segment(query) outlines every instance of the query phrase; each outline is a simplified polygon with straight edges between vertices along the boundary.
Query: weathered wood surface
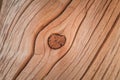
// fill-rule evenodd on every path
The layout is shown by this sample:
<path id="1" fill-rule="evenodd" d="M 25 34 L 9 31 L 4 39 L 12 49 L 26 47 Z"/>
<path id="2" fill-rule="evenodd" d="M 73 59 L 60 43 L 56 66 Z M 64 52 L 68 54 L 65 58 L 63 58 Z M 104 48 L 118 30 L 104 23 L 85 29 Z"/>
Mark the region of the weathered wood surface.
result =
<path id="1" fill-rule="evenodd" d="M 120 80 L 120 0 L 0 0 L 0 58 L 0 80 Z M 66 37 L 65 45 L 58 49 L 51 49 L 48 45 L 48 38 L 52 33 L 57 33 Z"/>

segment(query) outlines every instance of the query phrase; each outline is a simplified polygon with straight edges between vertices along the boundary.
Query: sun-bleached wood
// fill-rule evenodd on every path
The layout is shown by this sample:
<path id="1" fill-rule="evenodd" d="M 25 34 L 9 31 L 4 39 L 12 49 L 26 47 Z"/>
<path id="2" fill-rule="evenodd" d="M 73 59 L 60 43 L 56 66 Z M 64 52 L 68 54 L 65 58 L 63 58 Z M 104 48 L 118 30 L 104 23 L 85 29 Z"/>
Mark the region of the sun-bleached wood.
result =
<path id="1" fill-rule="evenodd" d="M 120 0 L 1 0 L 0 3 L 0 80 L 120 80 L 120 57 L 119 59 L 120 53 Z M 66 39 L 65 45 L 58 49 L 51 49 L 48 44 L 48 40 L 49 36 L 54 33 L 65 35 Z"/>

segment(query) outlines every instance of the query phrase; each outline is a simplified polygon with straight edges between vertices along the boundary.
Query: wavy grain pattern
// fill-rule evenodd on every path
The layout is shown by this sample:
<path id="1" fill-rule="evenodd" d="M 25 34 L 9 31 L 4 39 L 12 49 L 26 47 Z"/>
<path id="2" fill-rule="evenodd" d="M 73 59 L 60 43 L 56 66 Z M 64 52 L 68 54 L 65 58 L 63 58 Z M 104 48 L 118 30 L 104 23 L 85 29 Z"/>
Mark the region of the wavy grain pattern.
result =
<path id="1" fill-rule="evenodd" d="M 1 0 L 0 3 L 0 80 L 120 80 L 120 57 L 119 59 L 120 53 L 120 0 Z M 66 39 L 65 45 L 58 49 L 51 49 L 48 44 L 48 40 L 49 36 L 54 33 L 58 33 L 56 34 L 64 35 Z"/>

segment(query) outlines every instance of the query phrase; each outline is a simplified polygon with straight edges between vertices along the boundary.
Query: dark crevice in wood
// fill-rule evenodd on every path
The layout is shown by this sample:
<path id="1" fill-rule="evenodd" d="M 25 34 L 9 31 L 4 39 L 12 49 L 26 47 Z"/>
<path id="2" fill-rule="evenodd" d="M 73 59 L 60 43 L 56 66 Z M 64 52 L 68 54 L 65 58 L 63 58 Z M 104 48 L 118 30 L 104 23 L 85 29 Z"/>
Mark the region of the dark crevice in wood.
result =
<path id="1" fill-rule="evenodd" d="M 96 54 L 88 67 L 85 72 L 81 79 L 83 78 L 91 66 L 93 64 L 99 53 L 102 48 L 107 40 L 111 34 L 113 30 L 115 27 L 117 20 L 118 22 L 118 17 L 117 17 L 110 30 L 109 31 L 102 44 L 98 50 Z M 94 77 L 98 70 L 96 70 L 96 73 L 95 71 L 93 78 L 92 76 L 92 80 Z M 100 64 L 99 66 L 100 68 L 100 66 L 104 60 L 105 58 L 104 56 L 104 58 Z M 119 16 L 119 15 L 118 14 L 118 16 Z M 106 55 L 105 54 L 105 56 L 106 56 Z M 98 69 L 99 69 L 99 68 L 98 67 Z"/>
<path id="2" fill-rule="evenodd" d="M 62 74 L 58 77 L 59 79 L 61 75 L 62 76 L 63 73 L 68 69 L 71 64 L 72 66 L 72 62 L 65 70 L 65 71 L 61 73 Z M 75 41 L 75 37 L 76 37 L 79 30 L 79 27 L 74 38 L 73 43 Z M 86 14 L 86 16 L 90 7 L 88 7 L 89 8 L 85 11 L 87 11 Z M 79 26 L 83 23 L 83 19 L 81 23 Z M 91 5 L 92 7 L 92 5 L 94 2 L 94 0 Z M 87 4 L 91 1 L 89 0 Z M 90 40 L 89 38 L 88 42 Z M 86 46 L 85 44 L 85 46 L 84 49 Z M 87 5 L 85 6 L 87 7 Z M 85 8 L 84 7 L 84 9 L 85 9 Z M 90 37 L 91 39 L 91 36 Z M 71 46 L 72 46 L 72 45 L 71 44 Z"/>
<path id="3" fill-rule="evenodd" d="M 109 36 L 111 32 L 111 30 L 110 30 L 107 35 L 100 47 L 97 52 L 90 64 L 80 79 L 81 80 L 82 80 L 85 75 L 91 66 L 93 64 L 95 60 L 98 55 L 98 54 L 106 41 Z M 112 1 L 113 0 L 111 0 L 108 5 L 103 14 L 105 14 L 109 6 Z M 105 15 L 103 15 L 101 19 L 97 25 L 98 26 L 100 22 Z M 110 17 L 108 21 L 109 21 L 111 17 Z M 113 15 L 114 10 L 112 13 Z M 104 60 L 103 58 L 102 62 Z M 108 23 L 107 22 L 107 24 L 108 24 Z M 112 30 L 112 27 L 111 28 Z"/>
<path id="4" fill-rule="evenodd" d="M 3 22 L 6 22 L 7 19 L 7 17 L 14 4 L 15 0 L 11 1 L 11 3 L 9 4 L 9 6 L 6 8 L 3 9 L 2 16 L 3 14 L 7 14 L 2 17 L 4 18 Z M 4 23 L 2 23 L 2 27 L 4 28 L 2 30 L 4 31 L 4 29 L 6 29 L 5 27 L 3 27 Z M 2 5 L 6 5 L 7 7 L 8 3 L 5 4 L 2 4 Z M 4 12 L 4 10 L 6 11 Z M 3 8 L 1 7 L 1 8 Z M 2 32 L 0 31 L 0 32 Z M 1 34 L 2 35 L 2 33 Z M 5 12 L 6 12 L 6 13 Z M 4 40 L 3 41 L 4 41 Z"/>
<path id="5" fill-rule="evenodd" d="M 27 8 L 34 0 L 30 2 L 23 11 L 16 22 L 17 24 L 17 22 L 20 18 Z M 20 39 L 20 45 L 19 43 L 17 51 L 19 50 L 21 44 L 25 31 L 26 27 L 23 32 L 22 37 Z M 17 53 L 16 51 L 10 59 L 7 63 L 9 63 L 9 61 L 12 61 L 10 60 L 14 57 L 13 56 L 16 56 L 14 54 Z M 18 58 L 16 58 L 12 64 L 8 71 L 9 72 L 12 66 L 16 60 Z M 3 77 L 5 78 L 7 75 L 7 74 Z M 13 22 L 15 18 L 14 18 L 12 22 L 13 24 Z M 5 38 L 4 42 L 4 44 L 6 40 Z M 9 50 L 12 48 L 10 46 L 10 49 Z M 5 69 L 7 66 L 6 64 L 6 66 Z M 32 19 L 31 18 L 31 20 L 32 20 Z M 28 22 L 28 24 L 29 24 L 29 23 Z M 8 30 L 8 32 L 9 32 L 9 31 Z M 6 38 L 7 38 L 7 37 L 6 36 Z M 8 52 L 9 52 L 10 51 L 8 51 Z M 6 56 L 7 56 L 7 55 L 6 54 Z M 15 76 L 16 76 L 16 75 L 15 74 Z"/>
<path id="6" fill-rule="evenodd" d="M 12 67 L 12 66 L 15 62 L 16 61 L 15 59 L 11 66 L 8 72 L 9 72 Z M 7 73 L 6 75 L 5 73 L 5 77 L 4 75 L 3 80 L 6 80 Z M 15 80 L 13 76 L 12 80 Z M 16 75 L 16 74 L 15 73 L 15 75 Z"/>
<path id="7" fill-rule="evenodd" d="M 104 45 L 105 41 L 107 41 L 107 37 L 108 39 L 109 37 L 112 32 L 114 28 L 116 23 L 116 21 L 118 17 L 117 17 L 114 23 L 114 25 L 113 23 L 114 27 L 113 25 L 110 30 L 107 35 L 103 44 L 99 49 L 96 54 L 96 56 L 94 58 L 93 62 L 94 62 L 98 55 L 98 54 Z M 98 68 L 94 74 L 94 77 L 93 75 L 92 80 L 95 76 L 95 74 L 96 74 L 104 60 L 106 56 L 106 54 L 103 59 Z M 91 63 L 91 65 L 92 65 L 92 64 Z"/>
<path id="8" fill-rule="evenodd" d="M 118 54 L 114 54 L 114 55 L 110 63 L 105 71 L 105 72 L 102 77 L 101 79 L 103 80 L 105 76 L 105 75 L 110 68 L 110 67 L 112 64 L 115 58 L 115 56 Z M 120 36 L 113 48 L 111 52 L 112 55 L 112 52 L 115 48 L 116 45 L 120 43 L 119 42 Z M 117 68 L 114 68 L 111 72 L 109 78 L 109 80 L 112 74 L 115 70 Z M 119 49 L 119 47 L 118 47 L 115 53 L 118 53 Z M 117 63 L 116 63 L 114 67 L 118 66 L 117 65 Z M 119 44 L 119 46 L 120 46 L 120 45 Z M 118 63 L 118 60 L 117 61 Z"/>
<path id="9" fill-rule="evenodd" d="M 68 17 L 67 17 L 62 21 L 57 25 L 59 25 L 66 20 L 72 13 L 72 11 L 68 16 Z M 64 14 L 65 9 L 61 14 L 61 16 L 63 12 Z M 72 3 L 70 2 L 68 6 Z M 51 68 L 49 72 L 52 70 Z M 75 8 L 73 11 L 74 13 Z M 40 33 L 39 31 L 38 35 Z M 42 57 L 41 61 L 43 59 Z M 44 68 L 44 67 L 45 66 L 41 67 Z M 48 75 L 47 73 L 46 77 Z M 37 55 L 36 53 L 35 55 Z M 66 6 L 66 8 L 67 8 L 67 7 Z M 56 19 L 57 19 L 57 18 L 56 17 Z M 48 25 L 49 25 L 49 24 L 48 23 Z M 44 77 L 43 78 L 44 80 Z"/>
<path id="10" fill-rule="evenodd" d="M 114 57 L 115 57 L 115 54 L 114 54 L 114 56 L 113 56 L 112 60 L 108 66 L 103 75 L 103 73 L 102 80 L 103 80 L 104 77 L 109 68 L 113 61 Z M 118 15 L 112 27 L 115 26 L 117 22 L 118 22 L 120 15 Z M 115 47 L 117 44 L 118 41 L 116 42 L 115 46 L 113 48 L 112 51 L 115 49 Z M 118 49 L 117 50 L 115 53 L 117 53 Z M 118 40 L 119 40 L 119 39 Z"/>
<path id="11" fill-rule="evenodd" d="M 43 77 L 43 80 L 44 80 L 44 79 L 51 71 L 56 64 L 63 58 L 66 54 L 67 53 L 69 52 L 73 44 L 75 39 L 73 39 L 71 46 L 69 48 L 65 53 L 60 59 L 59 58 L 57 62 L 56 60 L 56 62 L 51 68 L 47 74 Z M 81 23 L 83 22 L 86 16 L 85 14 L 84 18 Z M 77 32 L 76 31 L 76 33 L 77 33 Z M 75 36 L 76 38 L 76 35 Z"/>
<path id="12" fill-rule="evenodd" d="M 28 62 L 24 68 L 25 68 L 30 61 L 32 59 L 33 55 L 37 55 L 39 54 L 34 54 L 35 50 L 35 45 L 37 37 L 42 30 L 43 32 L 44 27 L 45 28 L 52 22 L 56 19 L 64 12 L 67 7 L 71 2 L 69 2 L 63 10 L 63 12 L 62 10 L 60 14 L 58 14 L 58 16 L 54 18 L 54 19 L 50 21 L 46 24 L 42 26 L 41 30 L 39 31 L 35 37 L 34 44 L 33 42 L 34 48 L 33 53 L 28 61 Z M 43 59 L 42 57 L 41 61 Z M 30 75 L 26 76 L 28 77 Z M 45 47 L 44 46 L 44 48 L 45 48 Z M 45 50 L 44 51 L 45 53 Z M 36 67 L 35 66 L 35 68 L 36 68 Z M 26 78 L 26 79 L 27 79 L 27 78 Z"/>
<path id="13" fill-rule="evenodd" d="M 3 0 L 0 0 L 0 11 L 1 13 L 1 9 Z"/>
<path id="14" fill-rule="evenodd" d="M 54 19 L 50 21 L 46 24 L 44 26 L 37 34 L 35 37 L 34 44 L 34 48 L 33 52 L 35 52 L 35 44 L 37 37 L 42 30 L 48 25 L 56 19 L 65 11 L 68 6 L 72 1 L 73 0 L 69 1 L 69 2 L 65 7 Z M 26 63 L 19 73 L 14 77 L 15 80 L 24 69 L 30 61 L 32 58 L 34 54 L 32 54 L 28 61 L 27 63 L 26 61 Z"/>
<path id="15" fill-rule="evenodd" d="M 9 31 L 17 15 L 19 12 L 20 11 L 18 11 L 15 16 L 12 22 L 11 21 L 11 25 L 9 27 L 5 37 L 3 41 L 2 40 L 2 45 L 3 45 L 0 50 L 1 54 L 2 53 L 3 47 L 7 39 L 8 35 L 9 34 L 11 37 L 11 34 L 8 33 L 11 32 L 13 31 L 14 27 L 13 28 L 12 31 Z M 34 0 L 30 2 L 22 12 L 16 21 L 16 23 L 15 24 L 19 21 L 20 18 L 27 8 Z M 9 42 L 8 44 L 10 44 Z M 12 3 L 12 5 L 13 5 L 13 4 Z M 24 5 L 24 4 L 23 3 L 23 5 Z M 12 6 L 11 5 L 11 7 L 12 7 Z M 14 24 L 13 27 L 14 25 L 15 26 Z"/>
<path id="16" fill-rule="evenodd" d="M 20 43 L 19 41 L 20 44 L 18 46 L 17 52 L 15 52 L 12 57 L 11 57 L 9 61 L 13 58 L 13 56 L 14 56 L 16 55 L 14 54 L 18 52 L 23 38 L 25 31 L 27 27 L 23 30 L 23 31 L 22 35 L 20 39 Z M 22 13 L 24 13 L 27 8 L 34 0 L 33 1 L 29 3 L 23 11 Z M 21 14 L 16 22 L 17 23 L 20 18 L 22 15 L 23 14 Z M 30 22 L 31 22 L 33 18 L 32 18 L 27 25 L 28 26 Z M 8 55 L 7 53 L 6 57 Z M 15 25 L 14 24 L 14 26 L 15 26 Z M 12 30 L 13 32 L 13 29 Z M 10 44 L 10 43 L 9 42 L 9 44 Z M 11 50 L 11 47 L 10 48 Z M 9 52 L 9 51 L 8 50 L 8 52 Z M 9 62 L 8 61 L 8 63 L 9 63 Z"/>
<path id="17" fill-rule="evenodd" d="M 101 22 L 103 17 L 104 17 L 104 13 L 106 12 L 106 9 L 103 13 L 103 14 L 96 26 L 91 35 L 85 46 L 81 53 L 84 53 L 82 52 L 86 49 L 84 48 L 87 47 L 87 46 L 89 42 L 92 37 L 92 36 L 100 23 Z M 80 60 L 82 60 L 85 55 L 86 54 L 84 54 Z M 83 76 L 79 79 L 81 80 L 83 77 Z M 107 2 L 107 0 L 104 5 L 105 7 L 105 5 Z M 88 49 L 84 52 L 86 53 L 86 52 Z M 83 66 L 81 68 L 85 66 L 83 64 Z M 87 61 L 89 59 L 88 57 Z M 82 74 L 85 75 L 85 74 L 86 73 Z M 95 17 L 97 16 L 96 14 Z M 79 64 L 78 62 L 77 64 Z M 80 62 L 80 61 L 79 60 L 79 62 Z M 77 65 L 76 64 L 76 66 L 77 66 Z M 79 71 L 78 70 L 78 72 L 79 72 Z"/>
<path id="18" fill-rule="evenodd" d="M 101 47 L 97 48 L 97 51 L 95 55 L 94 53 L 94 55 L 89 63 L 89 67 L 88 65 L 87 68 L 83 74 L 80 80 L 84 78 L 86 73 L 88 72 L 91 67 L 91 64 L 92 66 L 94 62 L 97 58 L 99 54 L 106 42 L 108 40 L 114 29 L 115 28 L 116 28 L 115 26 L 119 19 L 118 17 L 120 17 L 120 13 L 117 15 L 115 15 L 116 18 L 113 24 L 111 24 L 111 25 L 108 29 L 110 30 L 107 30 L 107 32 L 104 37 L 104 39 L 103 39 L 101 44 L 99 46 Z M 44 30 L 44 28 L 57 18 L 61 15 L 62 15 L 62 14 L 72 1 L 72 0 L 64 7 L 64 10 L 63 8 L 59 14 L 58 12 L 58 16 L 57 14 L 54 18 L 44 25 L 43 26 L 43 27 L 38 33 L 35 37 L 35 38 L 32 48 L 33 46 L 33 54 L 29 56 L 31 57 L 25 62 L 25 64 L 21 67 L 20 68 L 20 69 L 16 72 L 14 78 L 13 76 L 13 80 L 17 79 L 17 78 L 22 72 L 28 64 L 32 58 L 34 54 L 35 50 L 35 44 L 37 37 L 42 30 Z M 81 24 L 82 24 L 86 17 L 88 11 L 90 7 L 88 8 L 87 6 L 87 9 L 85 8 L 87 10 L 85 15 L 83 17 L 82 21 L 81 21 L 77 30 L 75 33 L 75 35 L 70 46 L 63 56 L 55 62 L 50 69 L 47 74 L 44 75 L 42 79 L 43 79 L 50 73 L 57 63 L 59 63 L 59 62 L 63 57 L 64 59 L 64 57 L 70 50 L 71 49 L 74 42 L 77 36 L 77 34 L 79 30 Z M 95 26 L 94 30 L 93 31 L 90 35 L 90 38 L 86 41 L 89 41 L 85 43 L 88 43 L 84 45 L 86 46 L 82 49 L 84 50 L 84 49 L 89 42 L 91 40 L 92 36 L 97 28 L 99 24 L 104 16 L 112 0 L 111 0 L 109 4 L 108 4 L 106 9 L 105 7 L 105 11 L 101 14 L 103 14 L 102 17 L 100 16 L 101 17 L 98 22 Z M 24 34 L 27 27 L 25 27 L 22 34 L 21 33 L 20 40 L 20 44 L 18 44 L 17 49 L 18 47 L 17 52 L 18 52 L 22 41 L 23 39 Z M 100 65 L 98 65 L 99 68 L 97 68 L 97 70 L 94 75 L 93 77 L 92 75 L 92 80 L 95 76 L 95 75 L 98 71 L 105 58 L 106 58 L 107 54 L 106 54 L 100 63 Z M 9 69 L 8 72 L 9 73 L 10 73 L 12 66 L 15 62 L 18 57 L 19 56 L 16 56 L 13 63 L 11 64 Z M 9 48 L 11 46 L 7 47 L 7 49 L 4 49 L 8 51 L 11 49 L 12 48 Z M 109 68 L 109 67 L 108 65 L 108 69 L 106 69 L 104 73 L 104 75 L 105 75 L 107 71 Z M 108 24 L 110 20 L 112 15 L 111 15 L 107 23 Z M 7 74 L 6 73 L 4 79 L 6 79 Z M 79 59 L 78 64 L 75 65 L 79 65 L 80 60 Z M 5 58 L 8 56 L 6 55 L 4 59 L 3 60 L 5 60 Z M 15 54 L 16 52 L 13 54 L 18 55 L 20 54 Z M 111 63 L 109 64 L 110 66 L 112 62 L 111 60 Z M 104 77 L 104 76 L 102 76 L 102 80 Z M 103 28 L 106 29 L 105 27 L 107 26 L 107 25 Z M 9 62 L 12 58 L 8 61 L 9 64 Z M 80 68 L 79 70 L 76 72 L 79 72 Z M 4 37 L 3 40 L 4 42 L 6 39 L 4 41 Z M 7 52 L 7 53 L 8 54 L 10 52 Z M 114 59 L 115 54 L 113 57 Z M 90 59 L 85 60 L 87 61 Z M 71 62 L 70 66 L 72 64 Z M 6 65 L 5 65 L 6 67 L 8 66 Z M 62 75 L 61 73 L 60 77 Z M 29 24 L 31 21 L 28 23 Z M 64 71 L 65 72 L 67 69 Z M 76 76 L 75 74 L 75 76 L 74 79 Z M 0 8 L 1 10 L 1 6 Z M 87 51 L 86 49 L 85 51 Z M 3 55 L 2 57 L 4 57 Z M 2 61 L 4 62 L 6 61 L 4 61 Z M 69 67 L 68 65 L 67 67 Z M 84 67 L 83 65 L 82 67 Z M 113 11 L 114 13 L 114 10 Z M 104 30 L 103 31 L 104 33 Z M 13 56 L 14 58 L 14 55 Z M 119 75 L 119 72 L 118 73 Z"/>
<path id="19" fill-rule="evenodd" d="M 23 11 L 16 22 L 16 24 L 20 17 L 20 16 L 22 16 L 22 14 L 26 9 L 33 2 L 30 2 Z M 20 38 L 21 40 L 20 40 L 20 44 L 18 45 L 18 49 L 17 49 L 18 52 L 23 36 L 22 34 L 22 37 Z M 7 57 L 8 54 L 11 48 L 11 46 L 8 52 L 6 52 L 6 57 Z M 8 62 L 9 63 L 10 60 L 13 58 L 13 55 Z M 7 38 L 9 30 L 8 30 L 6 38 Z M 6 58 L 3 59 L 3 63 L 5 61 Z M 25 31 L 25 29 L 24 29 L 23 34 L 24 34 Z M 5 44 L 6 39 L 3 42 Z M 7 46 L 7 49 L 9 48 L 9 46 Z M 10 26 L 9 28 L 10 29 L 11 25 Z M 8 43 L 8 45 L 11 43 Z M 15 18 L 13 20 L 14 21 Z M 1 52 L 3 51 L 1 50 Z M 16 52 L 14 54 L 15 54 Z M 5 68 L 7 67 L 7 66 Z M 16 15 L 17 15 L 17 14 Z M 16 17 L 16 16 L 15 16 Z M 12 22 L 13 23 L 13 22 Z M 11 40 L 11 39 L 10 39 Z M 2 47 L 3 48 L 3 47 Z M 5 54 L 4 54 L 5 55 Z M 3 69 L 3 68 L 2 69 Z"/>
<path id="20" fill-rule="evenodd" d="M 16 79 L 23 70 L 27 65 L 27 63 L 26 63 L 21 70 L 17 72 L 13 79 Z M 27 25 L 28 27 L 29 24 L 32 20 L 38 13 L 41 9 L 45 7 L 44 5 L 33 17 Z M 21 43 L 26 29 L 27 27 L 26 27 L 23 32 L 20 42 Z M 19 46 L 17 51 L 19 51 L 20 45 Z M 30 59 L 27 60 L 30 61 L 30 60 L 32 56 L 31 55 Z M 26 7 L 25 11 L 27 9 Z M 15 61 L 17 59 L 16 57 Z M 34 0 L 31 2 L 32 3 Z M 45 5 L 47 5 L 46 3 Z M 33 52 L 34 54 L 34 51 Z M 16 53 L 17 53 L 17 52 L 16 51 Z M 14 63 L 13 62 L 13 64 L 14 64 Z"/>
<path id="21" fill-rule="evenodd" d="M 103 15 L 95 28 L 92 33 L 86 45 L 87 45 L 91 38 L 93 33 L 94 33 L 98 25 L 102 19 L 104 15 Z M 85 45 L 84 49 L 86 47 Z M 67 68 L 68 68 L 68 67 L 67 66 Z"/>
<path id="22" fill-rule="evenodd" d="M 85 15 L 83 19 L 80 23 L 78 28 L 75 34 L 75 36 L 70 47 L 69 48 L 61 58 L 57 61 L 56 62 L 52 67 L 47 74 L 47 75 L 44 76 L 43 79 L 48 75 L 56 64 L 63 58 L 66 54 L 67 53 L 69 52 L 74 42 L 78 32 L 81 24 L 82 24 L 86 17 L 90 7 L 91 7 L 94 2 L 87 8 L 89 9 L 86 8 L 88 3 L 91 1 L 89 0 L 86 5 L 84 9 L 86 9 L 86 11 Z"/>
<path id="23" fill-rule="evenodd" d="M 88 12 L 90 8 L 94 2 L 94 1 L 91 3 L 89 7 L 87 6 L 90 2 L 90 0 L 89 0 L 86 5 L 84 9 L 86 9 L 87 12 L 86 13 L 85 17 L 86 17 Z M 65 71 L 69 68 L 70 65 L 72 65 L 72 62 L 64 71 L 64 72 L 62 72 L 60 76 L 57 78 L 59 79 Z M 78 32 L 80 27 L 78 28 L 76 34 L 73 41 L 74 42 Z M 83 22 L 85 18 L 84 18 L 80 24 L 79 26 L 81 26 L 81 25 Z M 90 38 L 88 41 L 89 43 Z M 85 46 L 84 49 L 86 46 L 85 44 Z M 71 73 L 73 70 L 70 72 Z M 87 7 L 89 8 L 86 8 Z M 91 36 L 90 37 L 91 39 Z M 73 61 L 74 61 L 74 60 L 73 59 Z"/>
<path id="24" fill-rule="evenodd" d="M 97 27 L 98 26 L 96 26 L 91 35 L 89 39 L 83 49 L 84 50 L 88 43 L 92 37 L 92 36 L 95 31 Z M 73 60 L 72 63 L 67 67 L 63 73 L 68 69 L 71 64 L 72 66 Z M 98 24 L 97 25 L 99 24 L 102 19 L 102 16 Z M 60 74 L 59 78 L 61 76 Z M 96 15 L 95 14 L 95 16 L 96 16 Z M 71 72 L 72 72 L 72 71 L 71 70 Z"/>

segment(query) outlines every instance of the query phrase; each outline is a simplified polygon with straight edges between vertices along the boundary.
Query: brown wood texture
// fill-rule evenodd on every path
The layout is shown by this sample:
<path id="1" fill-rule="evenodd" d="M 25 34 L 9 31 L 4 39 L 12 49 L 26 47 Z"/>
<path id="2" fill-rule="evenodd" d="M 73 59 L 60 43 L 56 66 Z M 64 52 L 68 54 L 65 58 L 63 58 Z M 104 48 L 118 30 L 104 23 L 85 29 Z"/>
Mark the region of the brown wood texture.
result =
<path id="1" fill-rule="evenodd" d="M 120 0 L 0 0 L 0 80 L 120 80 Z M 58 34 L 54 36 L 50 39 L 50 45 L 48 38 L 53 34 Z M 61 38 L 56 36 L 60 35 L 59 34 L 63 36 L 65 36 Z M 52 45 L 53 49 L 50 47 Z"/>

